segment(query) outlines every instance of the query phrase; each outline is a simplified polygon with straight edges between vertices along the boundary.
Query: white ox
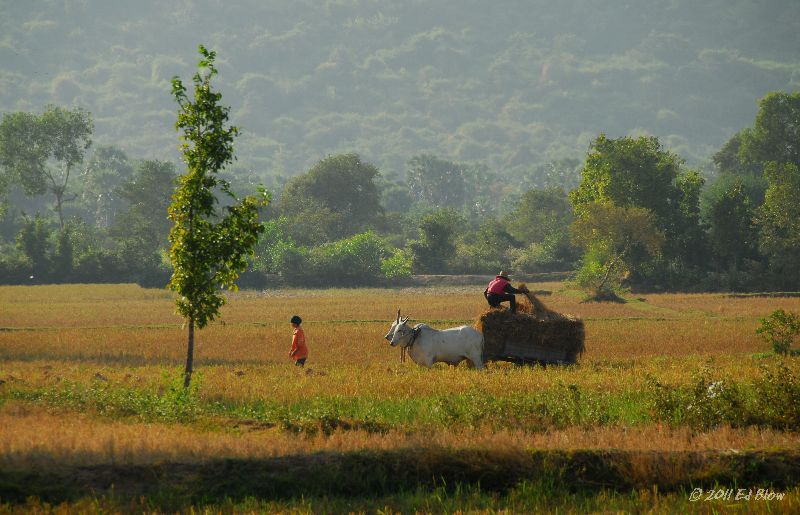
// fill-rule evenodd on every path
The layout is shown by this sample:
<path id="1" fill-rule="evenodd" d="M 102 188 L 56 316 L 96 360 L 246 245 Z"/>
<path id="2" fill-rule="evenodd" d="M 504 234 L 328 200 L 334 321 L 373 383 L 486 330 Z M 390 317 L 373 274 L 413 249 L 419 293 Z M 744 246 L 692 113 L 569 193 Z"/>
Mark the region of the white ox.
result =
<path id="1" fill-rule="evenodd" d="M 399 309 L 397 316 L 385 338 L 389 341 L 391 346 L 400 345 L 408 354 L 415 363 L 430 368 L 435 362 L 444 362 L 455 366 L 465 359 L 469 361 L 478 369 L 483 369 L 484 365 L 482 357 L 483 345 L 483 335 L 471 326 L 463 326 L 441 330 L 436 330 L 425 324 L 419 324 L 414 327 L 408 325 L 408 317 L 401 319 Z"/>

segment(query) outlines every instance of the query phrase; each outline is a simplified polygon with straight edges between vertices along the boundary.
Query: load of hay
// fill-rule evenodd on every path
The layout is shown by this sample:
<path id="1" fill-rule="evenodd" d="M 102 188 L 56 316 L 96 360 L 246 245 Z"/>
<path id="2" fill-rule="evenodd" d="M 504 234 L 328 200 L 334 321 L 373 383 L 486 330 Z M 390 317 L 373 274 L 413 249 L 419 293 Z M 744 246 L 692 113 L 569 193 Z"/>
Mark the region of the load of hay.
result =
<path id="1" fill-rule="evenodd" d="M 584 323 L 575 317 L 558 313 L 550 310 L 531 293 L 526 293 L 527 301 L 523 300 L 517 304 L 517 313 L 512 313 L 505 307 L 491 308 L 481 315 L 475 325 L 484 335 L 484 361 L 509 361 L 517 363 L 560 364 L 575 363 L 584 350 Z"/>

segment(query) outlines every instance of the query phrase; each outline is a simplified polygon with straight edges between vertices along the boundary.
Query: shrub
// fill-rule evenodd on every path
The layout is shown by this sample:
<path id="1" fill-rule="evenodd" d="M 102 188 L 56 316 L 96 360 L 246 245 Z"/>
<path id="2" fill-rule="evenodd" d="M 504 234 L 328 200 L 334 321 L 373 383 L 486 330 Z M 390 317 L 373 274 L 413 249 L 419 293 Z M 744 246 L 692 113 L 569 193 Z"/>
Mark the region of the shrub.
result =
<path id="1" fill-rule="evenodd" d="M 663 421 L 675 426 L 686 424 L 693 428 L 704 430 L 725 424 L 735 427 L 755 426 L 794 431 L 800 429 L 800 381 L 796 372 L 782 363 L 773 369 L 767 366 L 760 367 L 762 376 L 752 384 L 738 383 L 730 379 L 710 379 L 708 371 L 704 370 L 688 385 L 664 385 L 650 378 L 649 383 L 651 413 L 654 419 Z"/>
<path id="2" fill-rule="evenodd" d="M 796 314 L 790 312 L 786 312 L 782 309 L 778 309 L 768 316 L 760 319 L 761 325 L 756 331 L 766 342 L 771 344 L 774 350 L 777 354 L 786 355 L 790 353 L 792 344 L 797 335 L 800 334 L 800 317 Z"/>
<path id="3" fill-rule="evenodd" d="M 524 248 L 510 249 L 509 254 L 512 260 L 511 269 L 532 273 L 562 271 L 572 269 L 573 264 L 578 257 L 575 247 L 571 246 L 567 233 L 555 232 L 548 235 L 540 242 L 534 242 Z"/>
<path id="4" fill-rule="evenodd" d="M 754 385 L 756 393 L 756 413 L 759 424 L 784 430 L 797 431 L 800 427 L 800 377 L 782 362 L 774 370 L 762 365 L 762 377 L 756 381 Z"/>
<path id="5" fill-rule="evenodd" d="M 607 265 L 608 255 L 604 248 L 594 247 L 587 250 L 581 259 L 581 267 L 576 271 L 573 283 L 576 287 L 587 292 L 590 300 L 619 300 L 619 296 L 627 291 L 624 282 L 628 278 L 629 270 L 622 264 L 611 266 Z"/>
<path id="6" fill-rule="evenodd" d="M 388 248 L 381 238 L 369 231 L 338 241 L 324 244 L 311 250 L 310 255 L 311 266 L 314 274 L 319 282 L 330 284 L 357 285 L 368 284 L 382 276 L 382 259 L 388 255 Z"/>
<path id="7" fill-rule="evenodd" d="M 34 271 L 30 260 L 21 251 L 8 247 L 0 247 L 0 283 L 5 284 L 25 284 L 34 282 L 38 279 L 34 275 Z"/>
<path id="8" fill-rule="evenodd" d="M 169 371 L 164 371 L 158 384 L 146 389 L 139 389 L 118 384 L 97 377 L 87 384 L 67 380 L 32 391 L 16 391 L 11 395 L 16 399 L 43 401 L 53 406 L 82 411 L 93 411 L 101 415 L 113 417 L 134 417 L 144 421 L 175 422 L 192 422 L 200 413 L 202 408 L 199 393 L 202 383 L 202 375 L 197 373 L 192 384 L 186 389 L 183 385 L 183 374 L 176 374 Z"/>
<path id="9" fill-rule="evenodd" d="M 394 253 L 388 258 L 382 260 L 380 265 L 382 274 L 387 278 L 411 277 L 412 273 L 412 258 L 407 252 L 401 249 L 396 249 Z"/>
<path id="10" fill-rule="evenodd" d="M 703 372 L 690 385 L 680 386 L 665 385 L 651 380 L 652 399 L 651 404 L 654 418 L 668 423 L 674 426 L 686 424 L 695 429 L 706 430 L 724 424 L 737 427 L 747 425 L 751 420 L 742 387 L 729 380 L 710 380 Z"/>
<path id="11" fill-rule="evenodd" d="M 280 241 L 271 250 L 271 258 L 274 271 L 280 275 L 286 281 L 292 283 L 301 283 L 307 280 L 309 270 L 309 253 L 308 249 L 296 245 L 290 242 Z"/>
<path id="12" fill-rule="evenodd" d="M 748 414 L 742 389 L 737 383 L 729 380 L 710 380 L 704 375 L 700 375 L 690 387 L 689 394 L 689 402 L 686 407 L 685 414 L 686 422 L 692 427 L 698 429 L 708 429 L 725 423 L 735 427 L 740 427 L 748 423 Z"/>
<path id="13" fill-rule="evenodd" d="M 127 271 L 121 262 L 117 254 L 111 252 L 103 249 L 91 249 L 82 254 L 77 259 L 73 271 L 73 278 L 76 282 L 89 283 L 95 283 L 118 282 L 123 278 L 127 279 Z"/>

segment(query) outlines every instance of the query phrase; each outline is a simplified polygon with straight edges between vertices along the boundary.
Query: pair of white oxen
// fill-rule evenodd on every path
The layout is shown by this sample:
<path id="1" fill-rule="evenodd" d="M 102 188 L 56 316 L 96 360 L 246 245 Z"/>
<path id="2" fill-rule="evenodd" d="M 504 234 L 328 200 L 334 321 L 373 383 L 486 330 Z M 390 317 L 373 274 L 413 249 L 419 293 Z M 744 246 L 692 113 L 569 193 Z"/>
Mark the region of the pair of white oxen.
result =
<path id="1" fill-rule="evenodd" d="M 477 369 L 484 369 L 482 354 L 484 341 L 483 334 L 471 326 L 462 326 L 441 330 L 437 330 L 425 324 L 419 324 L 413 327 L 408 324 L 409 317 L 401 318 L 399 309 L 396 318 L 385 337 L 389 342 L 391 346 L 401 346 L 415 363 L 430 368 L 435 362 L 444 362 L 454 366 L 466 359 Z"/>

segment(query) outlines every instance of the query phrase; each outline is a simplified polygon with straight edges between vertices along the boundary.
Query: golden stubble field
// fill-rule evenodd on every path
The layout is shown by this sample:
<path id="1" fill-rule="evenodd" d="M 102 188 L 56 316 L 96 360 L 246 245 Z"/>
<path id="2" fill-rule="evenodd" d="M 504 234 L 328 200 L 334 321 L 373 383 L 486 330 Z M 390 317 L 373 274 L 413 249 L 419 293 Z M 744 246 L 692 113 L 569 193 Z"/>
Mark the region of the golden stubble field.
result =
<path id="1" fill-rule="evenodd" d="M 499 398 L 524 395 L 535 397 L 544 390 L 574 385 L 587 392 L 637 392 L 652 378 L 667 384 L 684 384 L 704 370 L 739 382 L 756 378 L 770 348 L 754 333 L 760 318 L 779 308 L 800 312 L 800 298 L 738 298 L 715 294 L 633 295 L 626 304 L 583 304 L 579 293 L 563 289 L 560 283 L 530 284 L 531 289 L 553 292 L 540 297 L 551 309 L 580 316 L 586 322 L 587 350 L 578 367 L 546 369 L 495 364 L 485 372 L 439 365 L 428 371 L 410 362 L 400 363 L 400 353 L 382 340 L 398 307 L 413 320 L 441 328 L 473 322 L 485 310 L 481 286 L 395 289 L 250 291 L 231 294 L 220 321 L 199 332 L 194 365 L 201 375 L 200 397 L 227 403 L 270 402 L 288 405 L 320 398 L 357 402 L 409 401 L 426 396 L 447 396 L 473 391 Z M 606 448 L 666 450 L 800 448 L 800 438 L 794 433 L 765 429 L 720 427 L 705 431 L 655 424 L 564 427 L 539 431 L 527 426 L 492 429 L 491 423 L 477 426 L 400 428 L 380 432 L 342 429 L 300 437 L 273 425 L 244 420 L 206 418 L 191 424 L 144 422 L 136 417 L 108 418 L 90 409 L 83 411 L 8 397 L 0 408 L 0 456 L 6 464 L 37 462 L 92 463 L 119 460 L 132 463 L 157 459 L 205 460 L 214 457 L 266 456 L 323 450 L 379 449 L 426 445 L 544 448 Z M 142 289 L 132 285 L 75 285 L 63 286 L 0 287 L 0 389 L 55 387 L 66 382 L 89 385 L 100 382 L 127 388 L 156 388 L 166 371 L 177 372 L 185 357 L 185 333 L 168 291 Z M 294 368 L 287 356 L 291 332 L 288 321 L 292 314 L 302 315 L 311 352 L 306 370 Z"/>
<path id="2" fill-rule="evenodd" d="M 302 315 L 314 365 L 371 365 L 397 362 L 399 351 L 390 349 L 382 338 L 399 308 L 414 321 L 423 321 L 437 328 L 473 323 L 485 307 L 480 286 L 390 290 L 374 289 L 344 290 L 300 290 L 233 293 L 219 321 L 198 333 L 197 362 L 236 366 L 285 363 L 290 333 L 288 319 L 294 314 Z M 131 285 L 76 285 L 64 286 L 0 287 L 0 351 L 4 361 L 61 360 L 130 365 L 181 361 L 184 356 L 185 338 L 181 320 L 174 312 L 171 295 L 168 291 L 144 289 Z M 771 350 L 754 334 L 760 318 L 779 308 L 800 312 L 800 298 L 735 298 L 714 294 L 677 295 L 673 294 L 637 296 L 625 304 L 582 304 L 578 292 L 560 291 L 560 283 L 540 283 L 531 287 L 555 293 L 540 298 L 552 309 L 581 316 L 586 322 L 586 362 L 651 359 L 659 357 L 684 358 L 688 356 L 731 357 Z"/>

